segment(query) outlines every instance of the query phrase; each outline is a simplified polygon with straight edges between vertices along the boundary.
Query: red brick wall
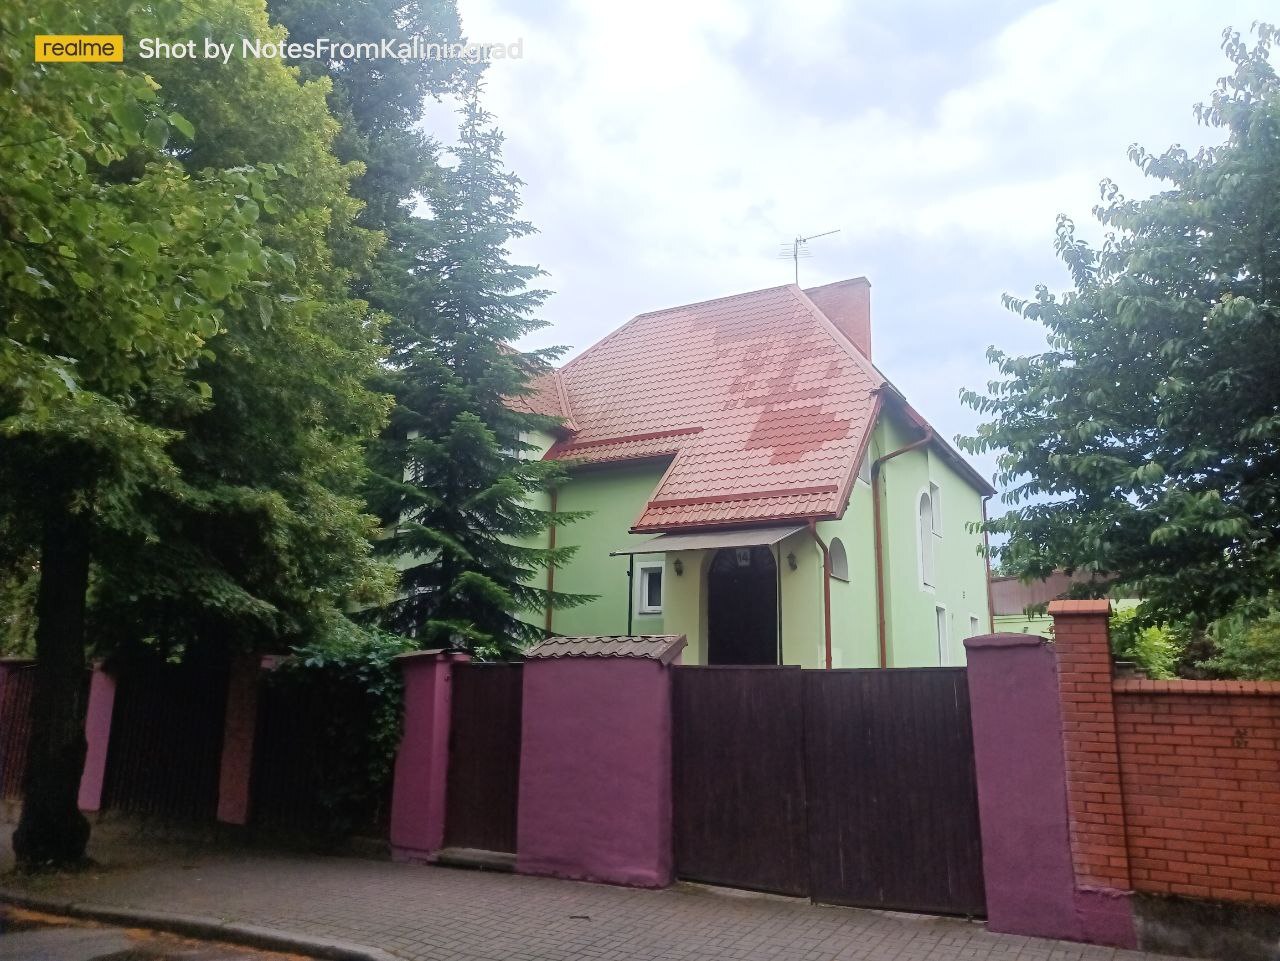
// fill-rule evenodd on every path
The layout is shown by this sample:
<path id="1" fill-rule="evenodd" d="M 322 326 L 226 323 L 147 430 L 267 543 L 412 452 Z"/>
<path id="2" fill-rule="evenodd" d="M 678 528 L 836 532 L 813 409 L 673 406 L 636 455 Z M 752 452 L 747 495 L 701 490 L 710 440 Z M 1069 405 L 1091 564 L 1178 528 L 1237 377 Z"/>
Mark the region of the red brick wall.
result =
<path id="1" fill-rule="evenodd" d="M 1212 899 L 1280 904 L 1280 683 L 1127 681 L 1115 681 L 1114 698 L 1132 885 L 1137 890 Z"/>
<path id="2" fill-rule="evenodd" d="M 1052 602 L 1066 769 L 1069 831 L 1077 887 L 1140 891 L 1226 901 L 1280 904 L 1280 682 L 1114 680 L 1107 626 L 1110 605 L 1103 599 Z"/>

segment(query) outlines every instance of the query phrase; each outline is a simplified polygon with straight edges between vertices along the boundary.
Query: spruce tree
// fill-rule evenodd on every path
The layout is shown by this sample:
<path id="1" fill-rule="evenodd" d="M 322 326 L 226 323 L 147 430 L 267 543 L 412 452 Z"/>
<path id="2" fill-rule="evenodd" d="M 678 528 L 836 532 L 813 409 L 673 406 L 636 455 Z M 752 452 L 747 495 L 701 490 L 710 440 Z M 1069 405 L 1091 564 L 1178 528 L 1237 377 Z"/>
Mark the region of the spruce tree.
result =
<path id="1" fill-rule="evenodd" d="M 554 594 L 537 585 L 539 569 L 565 560 L 573 549 L 530 546 L 544 536 L 549 523 L 573 519 L 534 507 L 535 496 L 558 478 L 556 465 L 524 458 L 526 432 L 551 427 L 551 419 L 513 409 L 508 400 L 525 392 L 530 378 L 547 370 L 556 349 L 522 353 L 510 345 L 545 324 L 534 316 L 548 292 L 530 287 L 545 272 L 510 262 L 506 244 L 534 230 L 518 216 L 520 180 L 501 166 L 502 136 L 473 93 L 463 107 L 453 166 L 444 166 L 425 194 L 430 216 L 413 220 L 393 236 L 405 271 L 397 288 L 380 293 L 393 318 L 385 331 L 389 349 L 388 386 L 396 399 L 389 428 L 371 455 L 376 473 L 370 501 L 394 535 L 381 542 L 383 551 L 401 558 L 401 597 L 380 613 L 386 627 L 416 636 L 423 646 L 455 646 L 487 656 L 507 656 L 542 633 L 518 614 L 579 602 L 574 595 Z"/>

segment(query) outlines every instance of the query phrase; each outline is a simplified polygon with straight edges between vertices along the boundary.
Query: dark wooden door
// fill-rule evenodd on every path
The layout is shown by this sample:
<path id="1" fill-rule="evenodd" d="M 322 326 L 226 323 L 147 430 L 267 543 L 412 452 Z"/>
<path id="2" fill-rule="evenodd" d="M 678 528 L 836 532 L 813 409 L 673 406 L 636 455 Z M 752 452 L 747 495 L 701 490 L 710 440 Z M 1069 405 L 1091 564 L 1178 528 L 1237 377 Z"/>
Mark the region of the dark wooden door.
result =
<path id="1" fill-rule="evenodd" d="M 522 667 L 520 663 L 472 663 L 455 664 L 452 675 L 452 716 L 449 765 L 446 792 L 446 845 L 504 853 L 516 852 L 517 801 L 521 739 Z"/>
<path id="2" fill-rule="evenodd" d="M 968 691 L 964 668 L 804 671 L 806 785 L 813 899 L 824 902 L 941 914 L 984 916 L 985 900 Z"/>
<path id="3" fill-rule="evenodd" d="M 673 679 L 674 776 L 673 785 L 675 861 L 677 875 L 690 880 L 795 895 L 807 894 L 808 878 L 802 740 L 801 672 L 798 668 L 764 667 L 677 667 Z"/>
<path id="4" fill-rule="evenodd" d="M 708 665 L 774 665 L 779 663 L 778 638 L 778 574 L 771 548 L 758 546 L 747 548 L 730 548 L 718 550 L 708 570 Z"/>

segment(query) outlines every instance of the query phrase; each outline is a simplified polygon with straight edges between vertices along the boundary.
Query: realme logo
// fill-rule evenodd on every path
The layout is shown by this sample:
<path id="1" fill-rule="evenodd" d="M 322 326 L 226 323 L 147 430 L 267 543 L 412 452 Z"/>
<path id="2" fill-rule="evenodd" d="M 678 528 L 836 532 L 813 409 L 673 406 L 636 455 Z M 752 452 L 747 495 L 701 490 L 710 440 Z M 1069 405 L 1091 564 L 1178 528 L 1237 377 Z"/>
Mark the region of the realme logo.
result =
<path id="1" fill-rule="evenodd" d="M 124 62 L 124 35 L 36 35 L 34 52 L 36 62 Z"/>

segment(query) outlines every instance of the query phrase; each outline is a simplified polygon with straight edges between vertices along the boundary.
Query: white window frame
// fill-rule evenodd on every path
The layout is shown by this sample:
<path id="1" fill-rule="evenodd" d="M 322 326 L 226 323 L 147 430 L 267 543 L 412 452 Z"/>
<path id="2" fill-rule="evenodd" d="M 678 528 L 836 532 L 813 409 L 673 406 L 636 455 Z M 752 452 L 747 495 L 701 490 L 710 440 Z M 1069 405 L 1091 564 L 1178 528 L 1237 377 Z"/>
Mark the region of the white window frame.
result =
<path id="1" fill-rule="evenodd" d="M 973 613 L 969 615 L 970 628 L 971 634 L 968 636 L 973 637 L 982 635 L 981 621 L 979 617 Z"/>
<path id="2" fill-rule="evenodd" d="M 941 489 L 936 483 L 930 482 L 928 488 L 931 505 L 931 517 L 932 531 L 935 537 L 939 538 L 943 537 L 943 522 L 941 498 Z"/>
<path id="3" fill-rule="evenodd" d="M 918 574 L 921 590 L 932 593 L 935 589 L 937 577 L 937 536 L 933 532 L 933 521 L 935 514 L 929 488 L 919 490 L 914 502 L 913 519 L 918 556 Z M 921 504 L 929 497 L 929 527 L 927 531 L 922 521 Z"/>
<path id="4" fill-rule="evenodd" d="M 948 611 L 945 605 L 937 604 L 935 608 L 935 627 L 937 638 L 939 661 L 939 666 L 946 666 L 946 658 L 950 648 L 950 635 Z"/>
<path id="5" fill-rule="evenodd" d="M 636 566 L 636 612 L 640 615 L 659 615 L 663 613 L 663 603 L 665 599 L 665 562 L 661 561 L 639 562 Z M 655 606 L 647 603 L 647 585 L 649 576 L 656 571 L 661 579 L 660 596 L 659 604 Z"/>
<path id="6" fill-rule="evenodd" d="M 846 583 L 850 582 L 850 572 L 847 549 L 839 536 L 834 536 L 831 540 L 828 550 L 830 560 L 832 577 Z M 838 569 L 837 557 L 843 561 L 842 570 Z"/>

